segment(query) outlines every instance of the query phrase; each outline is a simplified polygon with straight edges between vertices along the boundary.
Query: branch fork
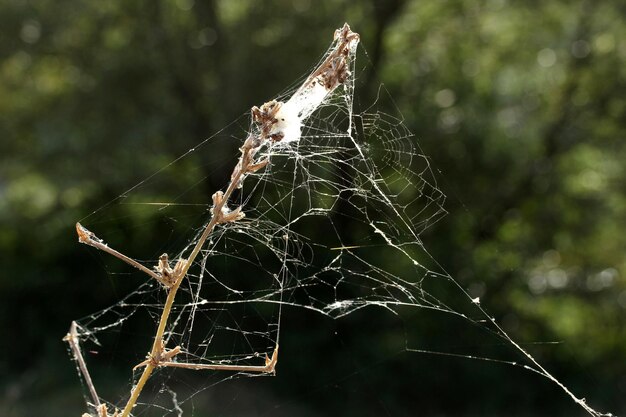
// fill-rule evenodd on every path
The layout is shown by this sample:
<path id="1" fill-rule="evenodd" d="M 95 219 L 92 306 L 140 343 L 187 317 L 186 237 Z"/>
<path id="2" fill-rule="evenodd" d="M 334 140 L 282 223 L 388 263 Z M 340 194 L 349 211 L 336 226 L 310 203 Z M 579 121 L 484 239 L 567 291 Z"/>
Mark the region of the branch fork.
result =
<path id="1" fill-rule="evenodd" d="M 159 274 L 166 287 L 169 288 L 174 285 L 176 281 L 180 279 L 187 260 L 182 258 L 178 260 L 173 268 L 170 266 L 168 254 L 164 252 L 159 258 L 158 264 L 154 267 L 155 271 Z"/>
<path id="2" fill-rule="evenodd" d="M 224 195 L 222 191 L 218 191 L 212 195 L 213 205 L 212 214 L 217 224 L 229 223 L 230 222 L 235 222 L 244 218 L 246 214 L 242 212 L 242 207 L 240 206 L 233 210 L 230 210 L 224 200 Z"/>
<path id="3" fill-rule="evenodd" d="M 147 355 L 147 359 L 134 367 L 133 370 L 149 365 L 149 364 L 154 367 L 158 367 L 163 366 L 163 364 L 169 362 L 177 355 L 182 351 L 181 347 L 177 346 L 172 349 L 167 350 L 164 343 L 162 339 L 161 339 L 158 350 L 152 354 L 152 352 Z"/>
<path id="4" fill-rule="evenodd" d="M 187 262 L 185 259 L 179 259 L 173 268 L 170 267 L 167 254 L 161 255 L 157 264 L 153 271 L 131 258 L 108 246 L 103 240 L 99 238 L 92 232 L 77 222 L 76 227 L 79 242 L 96 248 L 112 255 L 132 266 L 140 270 L 156 280 L 166 288 L 172 287 L 176 281 L 180 278 Z"/>

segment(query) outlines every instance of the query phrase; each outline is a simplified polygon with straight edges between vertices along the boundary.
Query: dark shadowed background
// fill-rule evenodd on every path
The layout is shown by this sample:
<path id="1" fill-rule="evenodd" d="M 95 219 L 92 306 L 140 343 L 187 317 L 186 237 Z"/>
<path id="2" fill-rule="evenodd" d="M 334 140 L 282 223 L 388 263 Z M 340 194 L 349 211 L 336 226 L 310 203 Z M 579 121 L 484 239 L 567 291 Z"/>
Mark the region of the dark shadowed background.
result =
<path id="1" fill-rule="evenodd" d="M 329 44 L 333 30 L 347 21 L 361 36 L 360 67 L 370 66 L 359 81 L 358 100 L 368 101 L 382 81 L 437 173 L 438 185 L 448 196 L 446 216 L 422 236 L 431 253 L 519 341 L 571 389 L 595 407 L 618 414 L 626 413 L 626 42 L 626 8 L 621 1 L 545 1 L 289 0 L 265 2 L 242 0 L 98 1 L 6 0 L 0 3 L 0 404 L 0 416 L 78 416 L 85 411 L 81 385 L 62 339 L 71 321 L 116 302 L 137 285 L 119 280 L 126 266 L 77 243 L 74 224 L 241 115 L 276 95 L 309 70 Z M 403 416 L 576 416 L 584 413 L 549 381 L 521 368 L 468 359 L 405 352 L 397 347 L 406 340 L 429 350 L 481 356 L 491 349 L 473 337 L 464 338 L 465 327 L 416 310 L 399 321 L 374 308 L 334 322 L 302 311 L 286 311 L 283 333 L 290 335 L 275 378 L 250 378 L 223 382 L 196 395 L 194 416 L 286 415 Z M 159 230 L 144 226 L 132 209 L 119 206 L 106 224 L 123 235 L 126 252 L 140 254 L 146 244 L 163 238 Z M 235 146 L 213 151 L 220 166 L 201 165 L 206 182 L 187 198 L 208 205 L 210 193 L 221 187 L 237 155 Z M 110 401 L 123 397 L 129 388 L 130 370 L 113 361 L 101 370 L 97 382 Z"/>

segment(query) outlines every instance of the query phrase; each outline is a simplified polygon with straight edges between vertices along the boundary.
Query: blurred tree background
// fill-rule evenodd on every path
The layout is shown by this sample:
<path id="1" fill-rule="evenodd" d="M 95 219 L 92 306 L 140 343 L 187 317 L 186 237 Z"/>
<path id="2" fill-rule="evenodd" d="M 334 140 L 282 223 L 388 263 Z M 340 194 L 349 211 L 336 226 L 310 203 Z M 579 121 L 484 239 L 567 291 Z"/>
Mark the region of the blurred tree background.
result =
<path id="1" fill-rule="evenodd" d="M 85 410 L 75 369 L 61 340 L 72 320 L 114 303 L 136 285 L 118 281 L 126 267 L 76 243 L 74 224 L 247 111 L 271 98 L 309 70 L 328 45 L 333 30 L 347 21 L 361 36 L 360 66 L 368 60 L 373 69 L 361 79 L 360 100 L 373 96 L 381 79 L 438 172 L 438 185 L 448 196 L 448 216 L 422 235 L 433 256 L 520 341 L 566 384 L 597 408 L 619 414 L 626 412 L 626 145 L 626 7 L 622 1 L 404 0 L 286 0 L 263 2 L 247 0 L 92 1 L 6 0 L 0 2 L 0 317 L 0 414 L 4 416 L 78 416 Z M 227 382 L 198 395 L 195 415 L 287 415 L 562 416 L 583 415 L 581 410 L 550 382 L 523 369 L 480 361 L 393 351 L 398 332 L 419 334 L 418 347 L 465 354 L 484 353 L 480 346 L 464 344 L 462 332 L 415 311 L 399 326 L 370 331 L 381 312 L 370 311 L 344 320 L 299 328 L 297 320 L 310 319 L 305 313 L 294 313 L 284 326 L 302 345 L 283 352 L 278 377 Z M 159 241 L 161 229 L 147 227 L 131 206 L 119 206 L 106 225 L 123 236 L 126 253 L 141 254 L 147 242 Z M 188 199 L 204 203 L 222 184 L 236 157 L 236 142 L 232 148 L 212 149 L 215 166 L 192 157 L 181 170 L 199 170 L 209 180 Z M 115 399 L 126 392 L 131 371 L 112 362 L 105 371 Z"/>

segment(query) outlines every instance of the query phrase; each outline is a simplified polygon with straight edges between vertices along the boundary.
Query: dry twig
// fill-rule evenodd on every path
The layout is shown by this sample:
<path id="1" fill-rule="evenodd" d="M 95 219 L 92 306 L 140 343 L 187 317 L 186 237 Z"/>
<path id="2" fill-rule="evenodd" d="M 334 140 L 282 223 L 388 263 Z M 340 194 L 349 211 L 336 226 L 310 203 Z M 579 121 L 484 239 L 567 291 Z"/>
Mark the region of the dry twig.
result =
<path id="1" fill-rule="evenodd" d="M 99 407 L 100 405 L 99 396 L 98 396 L 80 349 L 80 343 L 77 330 L 77 324 L 74 320 L 71 324 L 69 331 L 62 340 L 68 342 L 74 358 L 78 365 L 80 373 L 82 376 L 87 386 L 93 401 L 93 406 Z"/>

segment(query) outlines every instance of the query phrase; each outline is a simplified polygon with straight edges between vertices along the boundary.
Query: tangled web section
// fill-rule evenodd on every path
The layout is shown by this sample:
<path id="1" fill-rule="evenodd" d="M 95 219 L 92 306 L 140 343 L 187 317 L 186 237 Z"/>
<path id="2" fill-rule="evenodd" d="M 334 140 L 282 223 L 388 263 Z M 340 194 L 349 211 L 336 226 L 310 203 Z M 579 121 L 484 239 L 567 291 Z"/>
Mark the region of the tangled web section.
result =
<path id="1" fill-rule="evenodd" d="M 397 314 L 408 309 L 425 309 L 457 317 L 498 336 L 523 359 L 519 362 L 506 361 L 542 375 L 554 382 L 591 415 L 602 416 L 572 393 L 511 339 L 481 306 L 479 299 L 474 299 L 429 255 L 420 236 L 444 215 L 445 196 L 439 188 L 428 157 L 424 155 L 400 116 L 388 113 L 395 106 L 383 87 L 374 103 L 355 110 L 355 85 L 359 80 L 355 56 L 359 38 L 355 38 L 344 57 L 345 68 L 335 68 L 337 85 L 325 85 L 318 69 L 337 51 L 337 39 L 301 82 L 251 113 L 253 122 L 247 114 L 234 124 L 244 138 L 265 137 L 263 142 L 254 143 L 254 163 L 263 165 L 247 171 L 237 183 L 220 211 L 221 221 L 212 229 L 179 289 L 163 336 L 164 346 L 181 348 L 170 360 L 176 366 L 160 368 L 151 392 L 136 404 L 151 415 L 182 415 L 200 392 L 234 377 L 260 377 L 274 372 L 255 372 L 272 360 L 280 343 L 282 318 L 293 308 L 306 309 L 336 320 L 370 306 Z M 155 248 L 169 250 L 172 268 L 177 260 L 188 258 L 207 228 L 217 199 L 188 200 L 208 190 L 209 177 L 187 161 L 207 165 L 236 163 L 232 135 L 213 136 L 116 199 L 116 203 L 83 219 L 87 226 L 105 230 L 97 232 L 108 243 L 122 245 L 116 232 L 106 233 L 106 222 L 115 220 L 116 207 L 130 207 L 172 237 Z M 161 282 L 149 279 L 113 306 L 77 320 L 77 334 L 83 349 L 132 352 L 133 386 L 142 375 L 140 366 L 161 317 L 166 295 Z M 212 376 L 183 395 L 177 394 L 178 374 L 185 372 L 207 372 Z M 98 397 L 101 403 L 120 408 L 127 393 L 110 401 Z M 189 178 L 173 185 L 171 175 L 187 172 Z M 94 395 L 85 389 L 85 402 L 94 407 Z M 108 360 L 129 361 L 120 352 L 110 355 Z M 266 125 L 263 116 L 271 113 L 275 123 Z M 155 261 L 136 260 L 151 270 Z M 467 358 L 493 360 L 467 354 Z M 131 281 L 137 277 L 112 277 Z"/>

